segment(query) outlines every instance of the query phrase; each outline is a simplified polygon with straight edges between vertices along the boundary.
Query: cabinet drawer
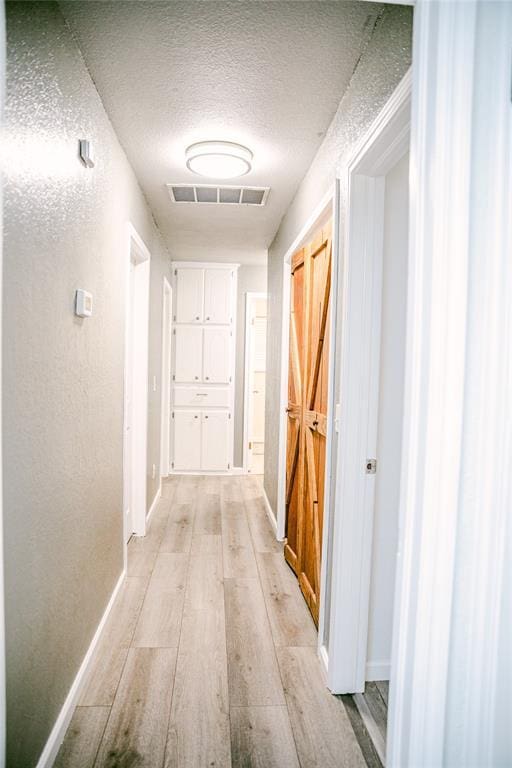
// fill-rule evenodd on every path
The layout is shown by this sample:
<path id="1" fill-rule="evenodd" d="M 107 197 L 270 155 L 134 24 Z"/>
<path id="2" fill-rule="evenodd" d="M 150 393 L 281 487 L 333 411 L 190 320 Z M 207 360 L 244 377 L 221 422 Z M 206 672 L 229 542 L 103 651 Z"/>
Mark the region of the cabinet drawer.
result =
<path id="1" fill-rule="evenodd" d="M 230 404 L 229 399 L 229 388 L 218 388 L 214 389 L 190 387 L 187 388 L 175 386 L 174 391 L 174 406 L 199 407 L 203 406 L 208 407 L 229 407 Z"/>

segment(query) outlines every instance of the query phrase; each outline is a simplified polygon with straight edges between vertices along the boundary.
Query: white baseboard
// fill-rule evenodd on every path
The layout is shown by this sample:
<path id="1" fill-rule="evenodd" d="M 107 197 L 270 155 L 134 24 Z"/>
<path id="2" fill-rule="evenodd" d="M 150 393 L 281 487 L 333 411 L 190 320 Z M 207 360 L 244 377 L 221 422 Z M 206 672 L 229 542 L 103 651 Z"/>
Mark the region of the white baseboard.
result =
<path id="1" fill-rule="evenodd" d="M 318 656 L 319 658 L 324 681 L 327 686 L 328 672 L 328 653 L 327 649 L 325 645 L 321 645 L 318 649 Z"/>
<path id="2" fill-rule="evenodd" d="M 276 537 L 276 539 L 280 540 L 277 533 L 277 521 L 269 501 L 265 490 L 262 485 L 262 494 L 268 518 L 270 522 Z"/>
<path id="3" fill-rule="evenodd" d="M 149 509 L 146 516 L 146 527 L 149 523 L 152 515 L 157 505 L 160 500 L 162 491 L 162 482 L 160 478 L 159 486 Z"/>
<path id="4" fill-rule="evenodd" d="M 74 680 L 37 764 L 36 768 L 51 768 L 54 763 L 79 699 L 92 659 L 95 650 L 118 593 L 123 583 L 126 573 L 124 569 L 114 589 L 77 674 Z"/>
<path id="5" fill-rule="evenodd" d="M 233 467 L 231 471 L 232 476 L 233 475 L 244 475 L 248 474 L 244 467 Z"/>
<path id="6" fill-rule="evenodd" d="M 385 661 L 375 661 L 366 663 L 366 669 L 365 678 L 367 682 L 389 680 L 390 678 L 391 664 L 389 660 Z"/>

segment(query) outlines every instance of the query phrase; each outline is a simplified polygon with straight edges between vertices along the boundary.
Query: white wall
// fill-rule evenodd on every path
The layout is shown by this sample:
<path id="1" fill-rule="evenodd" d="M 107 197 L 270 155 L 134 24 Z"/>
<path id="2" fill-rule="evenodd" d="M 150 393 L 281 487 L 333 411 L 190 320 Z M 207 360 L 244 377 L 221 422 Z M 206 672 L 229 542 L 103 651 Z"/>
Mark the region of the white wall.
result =
<path id="1" fill-rule="evenodd" d="M 408 238 L 408 182 L 409 158 L 407 153 L 387 175 L 385 184 L 384 237 L 381 330 L 381 346 L 376 481 L 367 663 L 367 680 L 389 679 L 389 666 L 391 655 L 392 627 L 398 527 L 403 409 Z"/>

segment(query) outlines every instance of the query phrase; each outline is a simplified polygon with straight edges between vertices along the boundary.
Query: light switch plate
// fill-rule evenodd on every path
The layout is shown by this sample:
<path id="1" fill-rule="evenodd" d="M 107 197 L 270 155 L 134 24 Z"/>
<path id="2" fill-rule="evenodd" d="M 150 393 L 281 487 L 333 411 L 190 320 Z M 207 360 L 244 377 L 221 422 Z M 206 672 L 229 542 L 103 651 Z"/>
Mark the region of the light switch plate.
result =
<path id="1" fill-rule="evenodd" d="M 76 291 L 75 304 L 75 314 L 80 317 L 90 317 L 92 314 L 93 303 L 93 299 L 92 294 L 88 292 L 83 289 L 79 289 Z"/>

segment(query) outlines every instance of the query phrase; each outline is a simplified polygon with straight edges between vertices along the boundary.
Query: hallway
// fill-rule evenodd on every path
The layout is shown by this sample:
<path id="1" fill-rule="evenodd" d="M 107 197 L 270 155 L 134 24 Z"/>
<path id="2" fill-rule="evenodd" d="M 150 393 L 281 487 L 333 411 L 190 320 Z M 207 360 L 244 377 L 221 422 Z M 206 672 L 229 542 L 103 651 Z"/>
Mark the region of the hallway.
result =
<path id="1" fill-rule="evenodd" d="M 175 476 L 164 482 L 163 496 L 153 516 L 147 537 L 131 539 L 128 548 L 128 576 L 107 623 L 82 695 L 56 763 L 60 768 L 121 767 L 137 766 L 195 768 L 202 766 L 321 767 L 366 765 L 343 704 L 325 689 L 316 650 L 316 631 L 294 577 L 283 558 L 282 545 L 276 541 L 267 518 L 258 480 L 253 477 Z"/>

